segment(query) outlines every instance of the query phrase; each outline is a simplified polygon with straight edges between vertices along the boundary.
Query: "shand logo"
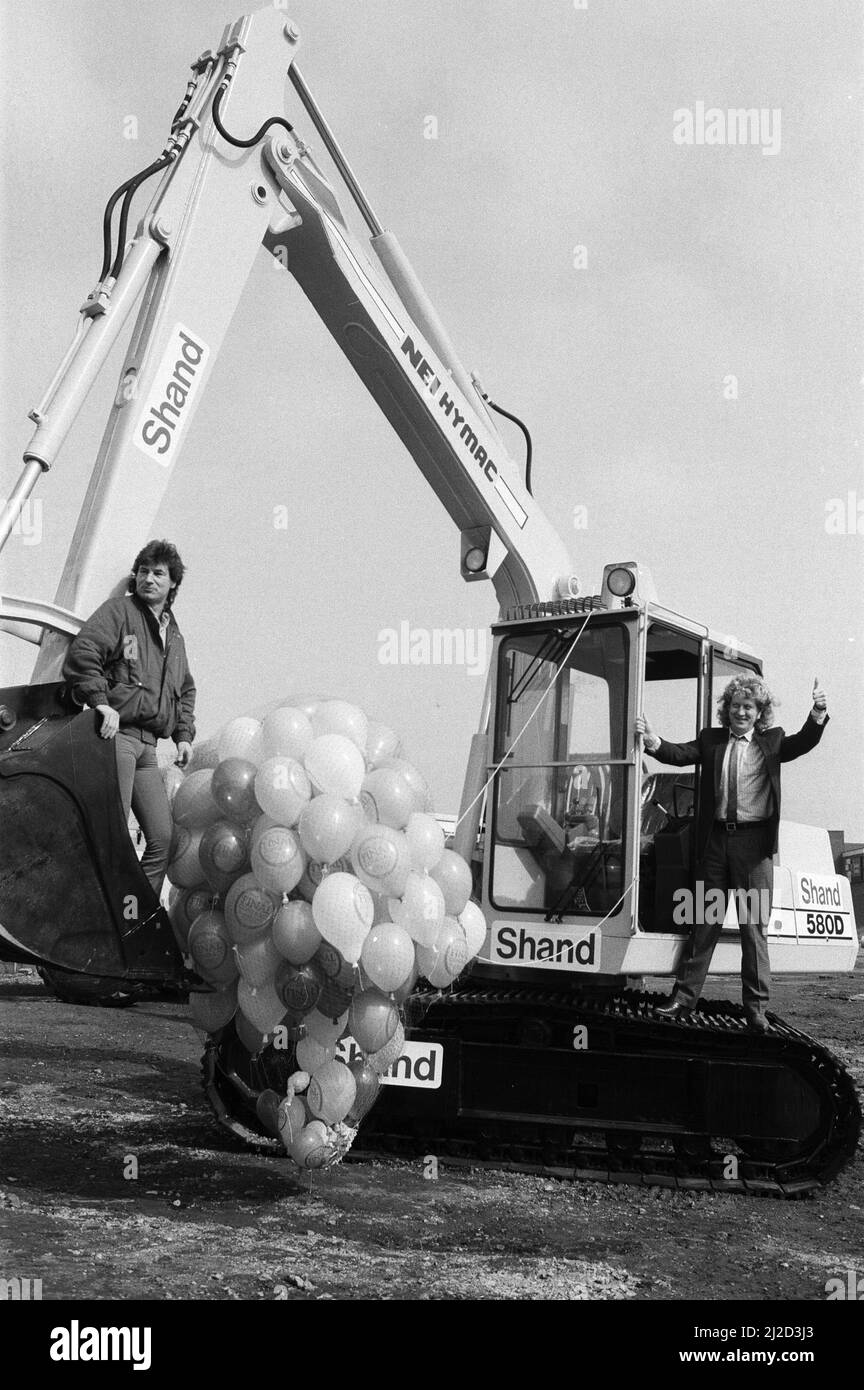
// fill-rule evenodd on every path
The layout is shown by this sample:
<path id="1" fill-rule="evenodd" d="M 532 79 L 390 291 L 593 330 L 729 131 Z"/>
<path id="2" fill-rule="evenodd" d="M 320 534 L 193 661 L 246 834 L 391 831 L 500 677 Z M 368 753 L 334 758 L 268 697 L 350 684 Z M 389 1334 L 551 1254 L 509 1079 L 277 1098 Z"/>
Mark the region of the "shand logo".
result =
<path id="1" fill-rule="evenodd" d="M 382 1084 L 426 1089 L 437 1089 L 441 1087 L 443 1068 L 443 1045 L 435 1043 L 418 1041 L 406 1041 L 401 1055 L 381 1077 Z M 348 1065 L 364 1056 L 354 1038 L 346 1037 L 338 1041 L 336 1052 L 338 1057 Z"/>
<path id="2" fill-rule="evenodd" d="M 492 923 L 490 962 L 540 968 L 590 972 L 600 971 L 600 959 L 597 931 L 593 929 L 578 935 L 569 930 L 551 935 L 542 934 L 534 925 L 505 922 Z"/>
<path id="3" fill-rule="evenodd" d="M 166 467 L 172 464 L 175 453 L 192 413 L 192 400 L 201 383 L 209 354 L 209 347 L 178 322 L 171 334 L 159 368 L 154 377 L 152 390 L 136 425 L 133 437 L 137 447 L 150 458 Z"/>

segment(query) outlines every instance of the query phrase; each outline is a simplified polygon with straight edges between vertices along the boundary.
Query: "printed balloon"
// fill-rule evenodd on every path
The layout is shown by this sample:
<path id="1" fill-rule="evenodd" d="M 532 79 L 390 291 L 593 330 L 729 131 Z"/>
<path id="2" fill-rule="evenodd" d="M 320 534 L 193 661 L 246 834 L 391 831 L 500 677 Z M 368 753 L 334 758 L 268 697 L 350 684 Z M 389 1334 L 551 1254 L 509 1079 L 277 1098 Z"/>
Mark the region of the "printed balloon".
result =
<path id="1" fill-rule="evenodd" d="M 262 889 L 251 872 L 243 875 L 233 882 L 226 895 L 224 909 L 227 927 L 233 942 L 239 945 L 251 940 L 265 932 L 272 922 L 279 902 L 278 898 Z"/>
<path id="2" fill-rule="evenodd" d="M 289 1153 L 296 1165 L 304 1169 L 317 1169 L 326 1165 L 329 1155 L 329 1146 L 326 1127 L 319 1121 L 314 1121 L 305 1127 L 295 1142 L 290 1146 Z"/>
<path id="3" fill-rule="evenodd" d="M 287 961 L 281 961 L 275 976 L 275 986 L 286 1010 L 293 1015 L 300 1016 L 308 1014 L 314 1007 L 320 995 L 324 982 L 324 976 L 312 961 L 296 967 Z"/>
<path id="4" fill-rule="evenodd" d="M 198 971 L 210 983 L 226 985 L 236 978 L 238 972 L 223 914 L 216 910 L 206 910 L 194 921 L 189 931 L 188 950 Z"/>
<path id="5" fill-rule="evenodd" d="M 386 825 L 372 824 L 361 830 L 354 841 L 351 851 L 351 864 L 357 877 L 367 888 L 380 894 L 399 897 L 404 891 L 410 871 L 410 861 L 407 841 L 401 833 Z"/>
<path id="6" fill-rule="evenodd" d="M 187 947 L 189 930 L 196 917 L 211 907 L 213 896 L 209 889 L 205 887 L 171 890 L 178 893 L 169 909 L 169 916 L 179 948 L 183 954 L 187 954 Z"/>
<path id="7" fill-rule="evenodd" d="M 302 876 L 304 867 L 304 857 L 296 835 L 289 829 L 282 827 L 273 827 L 263 831 L 254 844 L 251 853 L 251 869 L 258 883 L 265 891 L 279 894 L 288 893 L 296 886 Z"/>
<path id="8" fill-rule="evenodd" d="M 238 875 L 242 874 L 249 864 L 246 833 L 243 827 L 226 821 L 216 821 L 203 832 L 199 846 L 199 856 L 200 870 L 207 882 L 216 894 L 225 894 Z"/>

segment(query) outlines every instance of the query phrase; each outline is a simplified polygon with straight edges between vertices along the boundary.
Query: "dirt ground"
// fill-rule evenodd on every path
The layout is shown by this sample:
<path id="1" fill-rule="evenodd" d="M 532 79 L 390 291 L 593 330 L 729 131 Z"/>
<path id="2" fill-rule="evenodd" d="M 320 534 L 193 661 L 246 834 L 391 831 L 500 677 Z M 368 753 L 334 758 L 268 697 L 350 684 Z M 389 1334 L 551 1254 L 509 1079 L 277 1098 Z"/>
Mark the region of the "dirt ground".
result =
<path id="1" fill-rule="evenodd" d="M 851 1268 L 864 1277 L 864 1152 L 817 1197 L 797 1201 L 573 1184 L 529 1176 L 440 1166 L 438 1181 L 424 1179 L 422 1163 L 350 1161 L 329 1172 L 300 1174 L 287 1159 L 240 1150 L 210 1116 L 199 1083 L 200 1039 L 181 1004 L 145 1003 L 120 1011 L 67 1006 L 48 996 L 37 976 L 0 976 L 0 1275 L 42 1278 L 43 1299 L 260 1300 L 825 1300 L 825 1280 Z M 864 952 L 854 976 L 813 976 L 775 984 L 775 1011 L 832 1048 L 864 1088 Z M 718 982 L 708 992 L 719 998 L 731 991 Z"/>

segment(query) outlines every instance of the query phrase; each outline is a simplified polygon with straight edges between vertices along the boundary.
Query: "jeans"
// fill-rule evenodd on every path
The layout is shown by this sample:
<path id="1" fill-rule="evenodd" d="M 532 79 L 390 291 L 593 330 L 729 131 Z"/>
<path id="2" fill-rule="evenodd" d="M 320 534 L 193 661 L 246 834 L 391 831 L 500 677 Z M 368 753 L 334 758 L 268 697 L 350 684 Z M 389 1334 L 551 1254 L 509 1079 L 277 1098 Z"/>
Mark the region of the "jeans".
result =
<path id="1" fill-rule="evenodd" d="M 141 862 L 142 869 L 159 898 L 169 859 L 173 825 L 169 804 L 157 758 L 155 746 L 118 731 L 114 738 L 119 786 L 124 818 L 128 820 L 130 809 L 134 812 L 145 840 L 145 848 Z"/>

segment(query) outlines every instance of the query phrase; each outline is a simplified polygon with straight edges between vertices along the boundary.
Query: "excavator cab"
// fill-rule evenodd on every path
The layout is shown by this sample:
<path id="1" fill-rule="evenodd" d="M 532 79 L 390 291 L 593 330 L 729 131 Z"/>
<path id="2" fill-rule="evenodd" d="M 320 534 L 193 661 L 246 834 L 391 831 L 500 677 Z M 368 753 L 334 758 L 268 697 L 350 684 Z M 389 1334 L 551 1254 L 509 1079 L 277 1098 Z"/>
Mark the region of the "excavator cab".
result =
<path id="1" fill-rule="evenodd" d="M 597 598 L 565 604 L 534 605 L 495 627 L 494 722 L 489 775 L 482 902 L 491 928 L 483 963 L 505 978 L 536 978 L 536 970 L 577 969 L 580 954 L 571 941 L 578 927 L 586 944 L 581 955 L 592 976 L 619 977 L 627 973 L 627 942 L 650 933 L 657 939 L 651 973 L 667 973 L 686 935 L 673 918 L 676 892 L 692 887 L 695 820 L 699 794 L 697 773 L 659 765 L 633 738 L 634 719 L 644 706 L 654 724 L 677 742 L 692 738 L 709 719 L 714 685 L 743 667 L 759 671 L 757 659 L 724 660 L 705 630 L 649 604 L 609 609 Z M 569 932 L 556 939 L 554 929 L 567 923 Z"/>

